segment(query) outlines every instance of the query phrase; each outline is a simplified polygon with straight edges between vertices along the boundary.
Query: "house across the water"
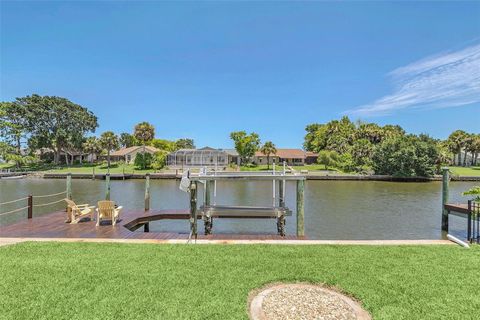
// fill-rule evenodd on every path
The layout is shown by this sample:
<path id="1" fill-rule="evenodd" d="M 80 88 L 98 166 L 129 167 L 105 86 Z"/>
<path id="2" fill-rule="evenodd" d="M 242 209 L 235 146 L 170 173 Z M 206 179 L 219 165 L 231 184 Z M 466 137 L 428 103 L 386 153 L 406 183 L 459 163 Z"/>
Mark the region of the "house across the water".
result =
<path id="1" fill-rule="evenodd" d="M 240 165 L 240 158 L 237 151 L 234 149 L 217 149 L 209 147 L 205 147 L 200 149 L 181 149 L 167 155 L 167 166 L 175 168 L 194 167 L 215 167 L 224 168 L 231 164 Z M 284 160 L 287 165 L 295 166 L 316 163 L 318 156 L 317 154 L 299 149 L 277 149 L 276 154 L 271 154 L 269 157 L 269 163 L 283 164 Z M 267 164 L 267 156 L 259 151 L 258 150 L 252 160 L 256 165 L 263 165 Z"/>
<path id="2" fill-rule="evenodd" d="M 253 160 L 255 164 L 260 165 L 266 165 L 267 161 L 271 164 L 275 163 L 278 164 L 282 164 L 284 161 L 287 165 L 294 166 L 299 166 L 307 164 L 312 164 L 317 162 L 318 154 L 311 152 L 307 152 L 301 149 L 277 149 L 277 152 L 268 156 L 259 151 L 256 152 Z"/>
<path id="3" fill-rule="evenodd" d="M 176 168 L 191 167 L 218 167 L 222 168 L 227 166 L 230 164 L 240 164 L 240 159 L 238 153 L 233 149 L 216 149 L 208 147 L 197 149 L 180 149 L 167 155 L 167 166 Z"/>
<path id="4" fill-rule="evenodd" d="M 113 152 L 110 154 L 112 161 L 124 161 L 125 163 L 132 164 L 134 163 L 136 155 L 139 153 L 143 153 L 144 151 L 143 146 L 134 146 L 126 148 L 122 148 Z M 145 146 L 145 153 L 154 154 L 160 150 L 156 148 L 151 146 Z"/>

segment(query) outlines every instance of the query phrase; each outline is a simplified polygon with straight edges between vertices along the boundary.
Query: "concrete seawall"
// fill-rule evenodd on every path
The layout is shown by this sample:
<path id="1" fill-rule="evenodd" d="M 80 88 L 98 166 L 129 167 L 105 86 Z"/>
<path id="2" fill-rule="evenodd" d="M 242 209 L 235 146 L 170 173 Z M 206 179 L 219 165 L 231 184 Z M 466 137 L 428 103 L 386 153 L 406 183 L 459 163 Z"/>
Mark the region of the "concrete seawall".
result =
<path id="1" fill-rule="evenodd" d="M 442 180 L 441 176 L 427 177 L 399 177 L 384 175 L 323 175 L 312 173 L 306 175 L 306 180 L 342 181 L 380 181 L 403 182 L 421 182 L 440 181 Z M 114 180 L 144 179 L 146 174 L 111 174 L 110 179 Z M 106 174 L 96 174 L 93 176 L 92 174 L 72 173 L 72 178 L 77 179 L 92 179 L 105 180 Z M 153 173 L 149 175 L 151 179 L 180 179 L 182 175 L 173 173 Z M 45 173 L 40 176 L 37 172 L 36 175 L 46 179 L 65 179 L 68 175 L 65 173 Z M 452 176 L 451 181 L 480 181 L 480 176 Z"/>

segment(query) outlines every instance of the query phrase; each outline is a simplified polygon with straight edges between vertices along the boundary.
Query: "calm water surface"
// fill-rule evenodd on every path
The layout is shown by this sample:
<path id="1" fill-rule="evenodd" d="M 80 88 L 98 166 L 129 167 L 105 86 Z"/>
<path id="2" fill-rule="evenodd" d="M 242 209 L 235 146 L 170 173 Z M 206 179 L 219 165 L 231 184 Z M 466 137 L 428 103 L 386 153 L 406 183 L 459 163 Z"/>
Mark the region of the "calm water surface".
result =
<path id="1" fill-rule="evenodd" d="M 439 239 L 443 236 L 440 230 L 441 212 L 441 182 L 417 183 L 409 183 L 345 181 L 307 181 L 305 188 L 305 225 L 306 235 L 311 239 Z M 229 181 L 218 184 L 216 204 L 249 205 L 270 205 L 272 201 L 272 182 L 262 181 Z M 65 180 L 33 179 L 0 180 L 0 202 L 16 199 L 29 194 L 38 195 L 60 192 L 65 190 Z M 187 209 L 189 204 L 189 196 L 178 189 L 178 180 L 151 180 L 151 209 Z M 144 180 L 128 180 L 126 181 L 112 181 L 111 198 L 124 207 L 130 209 L 143 209 Z M 217 219 L 214 224 L 214 232 L 223 233 L 276 233 L 276 226 L 274 220 L 251 220 Z M 73 198 L 78 203 L 87 203 L 94 204 L 105 195 L 105 181 L 73 180 L 72 185 Z M 151 224 L 151 231 L 189 232 L 188 221 L 159 221 Z M 465 202 L 466 198 L 461 196 L 461 192 L 477 184 L 473 182 L 450 182 L 450 202 Z M 465 227 L 465 222 L 463 218 L 451 217 L 450 232 L 462 237 Z M 286 196 L 287 206 L 295 212 L 295 184 L 287 183 Z M 0 224 L 7 224 L 26 216 L 26 211 L 0 218 Z M 60 209 L 62 204 L 36 208 L 33 216 Z M 295 213 L 287 219 L 287 233 L 295 234 Z M 22 203 L 0 207 L 0 213 L 26 205 Z M 203 199 L 203 193 L 200 189 L 199 199 Z M 49 199 L 45 199 L 40 203 L 45 203 Z M 50 200 L 61 199 L 57 197 Z M 199 227 L 203 228 L 201 221 Z"/>

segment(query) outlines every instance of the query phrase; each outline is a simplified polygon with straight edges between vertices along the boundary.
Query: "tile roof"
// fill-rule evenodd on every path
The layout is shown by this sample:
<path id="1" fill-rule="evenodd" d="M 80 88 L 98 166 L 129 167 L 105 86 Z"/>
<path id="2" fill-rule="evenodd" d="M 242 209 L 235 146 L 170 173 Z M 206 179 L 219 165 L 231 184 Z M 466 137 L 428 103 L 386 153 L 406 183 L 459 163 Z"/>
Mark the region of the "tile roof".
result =
<path id="1" fill-rule="evenodd" d="M 280 158 L 291 158 L 304 159 L 306 156 L 306 152 L 301 149 L 277 149 L 277 151 L 275 155 L 269 155 L 272 156 L 276 156 Z M 258 150 L 255 154 L 256 157 L 267 156 Z"/>
<path id="2" fill-rule="evenodd" d="M 123 148 L 122 148 L 111 153 L 110 155 L 113 156 L 124 156 L 133 152 L 140 148 L 143 148 L 143 146 L 131 146 L 133 147 Z M 153 153 L 160 151 L 160 150 L 154 147 L 150 146 L 146 146 L 145 149 Z"/>

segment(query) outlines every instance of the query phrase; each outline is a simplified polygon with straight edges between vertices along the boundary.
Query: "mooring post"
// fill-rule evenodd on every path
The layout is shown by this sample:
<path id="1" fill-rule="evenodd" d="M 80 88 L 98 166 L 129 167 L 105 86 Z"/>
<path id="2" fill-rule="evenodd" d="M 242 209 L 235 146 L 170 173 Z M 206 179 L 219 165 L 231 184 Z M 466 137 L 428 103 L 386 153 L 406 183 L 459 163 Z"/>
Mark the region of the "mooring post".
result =
<path id="1" fill-rule="evenodd" d="M 205 190 L 204 188 L 205 196 L 205 206 L 210 206 L 210 188 L 211 182 L 210 180 L 206 180 L 205 183 Z"/>
<path id="2" fill-rule="evenodd" d="M 93 167 L 92 170 L 92 180 L 95 180 L 95 167 Z"/>
<path id="3" fill-rule="evenodd" d="M 449 198 L 449 169 L 447 168 L 442 168 L 442 220 L 441 227 L 442 231 L 444 231 L 448 232 L 449 223 L 448 222 L 449 219 L 448 214 L 448 210 L 446 210 L 445 206 L 448 202 Z"/>
<path id="4" fill-rule="evenodd" d="M 285 180 L 280 180 L 279 183 L 279 207 L 285 207 Z"/>
<path id="5" fill-rule="evenodd" d="M 145 203 L 144 208 L 145 206 L 145 211 L 149 211 L 150 207 L 150 175 L 148 172 L 145 177 L 145 198 L 144 196 Z"/>
<path id="6" fill-rule="evenodd" d="M 195 236 L 195 240 L 197 237 L 197 182 L 195 181 L 196 182 L 191 182 L 190 187 L 190 218 L 191 230 L 191 234 Z"/>
<path id="7" fill-rule="evenodd" d="M 27 217 L 28 219 L 32 219 L 33 215 L 33 197 L 34 196 L 30 195 L 28 197 L 28 208 Z"/>
<path id="8" fill-rule="evenodd" d="M 105 178 L 106 180 L 106 191 L 105 200 L 110 200 L 110 192 L 111 188 L 110 183 L 110 175 L 111 174 L 107 173 Z"/>
<path id="9" fill-rule="evenodd" d="M 302 180 L 297 180 L 297 207 L 296 205 L 297 213 L 297 236 L 302 237 L 304 236 L 304 186 L 305 182 L 302 178 Z"/>
<path id="10" fill-rule="evenodd" d="M 66 198 L 71 200 L 72 198 L 71 181 L 72 177 L 71 173 L 69 173 L 67 174 L 66 183 Z"/>

